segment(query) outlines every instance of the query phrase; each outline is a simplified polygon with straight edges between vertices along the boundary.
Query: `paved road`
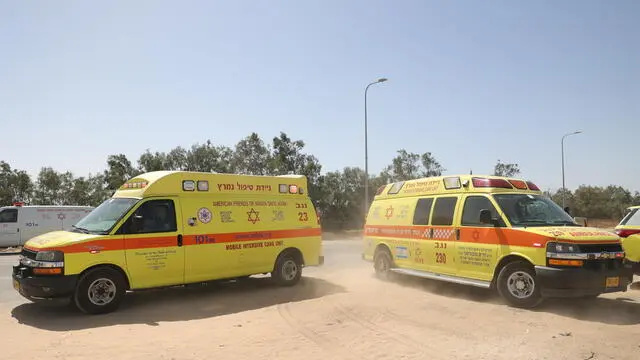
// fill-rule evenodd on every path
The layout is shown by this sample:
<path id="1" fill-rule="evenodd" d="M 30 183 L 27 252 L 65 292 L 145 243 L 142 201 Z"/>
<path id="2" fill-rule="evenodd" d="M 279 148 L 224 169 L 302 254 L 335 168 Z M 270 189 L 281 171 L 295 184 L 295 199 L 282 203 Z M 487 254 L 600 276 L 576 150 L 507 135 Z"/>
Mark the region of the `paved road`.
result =
<path id="1" fill-rule="evenodd" d="M 11 278 L 12 270 L 13 265 L 17 264 L 18 259 L 18 255 L 0 255 L 0 306 L 5 305 L 16 305 L 23 302 L 23 298 L 15 292 L 12 286 Z"/>

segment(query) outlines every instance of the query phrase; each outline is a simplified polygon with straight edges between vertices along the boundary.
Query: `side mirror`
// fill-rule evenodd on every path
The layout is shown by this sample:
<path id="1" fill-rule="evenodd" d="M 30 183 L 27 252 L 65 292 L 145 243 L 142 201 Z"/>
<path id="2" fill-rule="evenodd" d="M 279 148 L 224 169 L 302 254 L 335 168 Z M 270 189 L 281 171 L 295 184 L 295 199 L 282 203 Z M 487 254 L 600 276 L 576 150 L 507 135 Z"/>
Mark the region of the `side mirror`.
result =
<path id="1" fill-rule="evenodd" d="M 480 216 L 479 216 L 481 225 L 482 224 L 491 224 L 495 226 L 498 226 L 498 219 L 492 217 L 491 211 L 487 209 L 482 209 L 480 212 Z"/>

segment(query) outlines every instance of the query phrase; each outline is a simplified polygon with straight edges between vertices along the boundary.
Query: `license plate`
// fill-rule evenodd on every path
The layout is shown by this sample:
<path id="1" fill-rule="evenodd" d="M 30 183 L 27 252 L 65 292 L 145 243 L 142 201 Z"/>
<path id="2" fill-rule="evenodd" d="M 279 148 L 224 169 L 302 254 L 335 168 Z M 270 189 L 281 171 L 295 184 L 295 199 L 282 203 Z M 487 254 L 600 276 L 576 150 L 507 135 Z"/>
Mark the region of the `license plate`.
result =
<path id="1" fill-rule="evenodd" d="M 13 281 L 13 286 L 15 290 L 20 291 L 20 285 L 18 281 L 14 280 Z"/>
<path id="2" fill-rule="evenodd" d="M 620 282 L 620 278 L 618 277 L 607 277 L 606 280 L 606 287 L 608 288 L 615 287 L 619 287 Z"/>

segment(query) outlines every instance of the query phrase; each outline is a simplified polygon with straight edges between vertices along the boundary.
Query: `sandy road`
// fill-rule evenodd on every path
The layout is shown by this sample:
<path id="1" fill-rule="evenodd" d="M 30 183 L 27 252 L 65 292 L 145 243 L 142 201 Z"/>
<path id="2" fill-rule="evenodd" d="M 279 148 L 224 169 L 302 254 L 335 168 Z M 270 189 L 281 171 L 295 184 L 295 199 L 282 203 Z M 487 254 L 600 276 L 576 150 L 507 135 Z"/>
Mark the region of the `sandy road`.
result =
<path id="1" fill-rule="evenodd" d="M 0 331 L 3 348 L 0 359 L 209 359 L 214 357 L 220 359 L 451 359 L 640 359 L 640 292 L 636 291 L 602 296 L 594 300 L 553 300 L 535 311 L 520 310 L 504 306 L 498 297 L 485 290 L 412 278 L 401 278 L 390 284 L 374 278 L 371 266 L 359 259 L 359 241 L 332 241 L 325 243 L 326 266 L 306 269 L 304 281 L 297 287 L 276 289 L 263 279 L 252 279 L 247 282 L 184 289 L 180 288 L 131 294 L 118 312 L 100 316 L 86 316 L 59 306 L 29 304 L 14 294 L 9 281 L 5 279 L 10 257 L 0 257 Z"/>

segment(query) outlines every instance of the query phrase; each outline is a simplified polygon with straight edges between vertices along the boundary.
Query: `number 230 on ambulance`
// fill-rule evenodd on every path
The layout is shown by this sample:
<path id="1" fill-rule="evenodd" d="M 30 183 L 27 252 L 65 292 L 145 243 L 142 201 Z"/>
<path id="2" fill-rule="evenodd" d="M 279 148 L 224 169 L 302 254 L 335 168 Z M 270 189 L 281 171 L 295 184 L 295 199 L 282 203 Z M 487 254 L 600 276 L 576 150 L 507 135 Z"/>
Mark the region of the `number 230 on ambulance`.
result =
<path id="1" fill-rule="evenodd" d="M 14 288 L 29 300 L 70 297 L 80 310 L 90 314 L 111 312 L 118 307 L 126 291 L 246 277 L 257 274 L 270 274 L 275 283 L 286 287 L 299 282 L 303 267 L 323 265 L 320 224 L 315 208 L 308 195 L 306 177 L 297 175 L 279 176 L 255 176 L 175 171 L 160 171 L 142 174 L 127 181 L 107 200 L 67 231 L 50 232 L 31 239 L 25 244 L 18 265 L 13 268 Z"/>
<path id="2" fill-rule="evenodd" d="M 616 234 L 593 228 L 580 227 L 565 211 L 543 194 L 534 183 L 518 179 L 490 176 L 461 175 L 426 178 L 391 184 L 379 188 L 368 214 L 365 230 L 363 258 L 374 263 L 375 272 L 384 277 L 392 272 L 494 289 L 512 306 L 527 308 L 535 307 L 546 297 L 594 297 L 603 293 L 625 291 L 632 279 L 631 269 L 624 263 L 625 256 L 620 239 Z"/>

